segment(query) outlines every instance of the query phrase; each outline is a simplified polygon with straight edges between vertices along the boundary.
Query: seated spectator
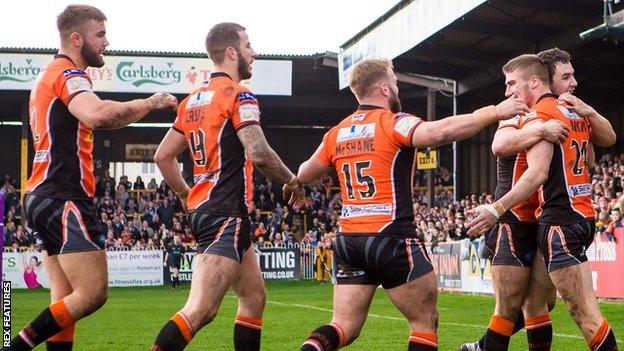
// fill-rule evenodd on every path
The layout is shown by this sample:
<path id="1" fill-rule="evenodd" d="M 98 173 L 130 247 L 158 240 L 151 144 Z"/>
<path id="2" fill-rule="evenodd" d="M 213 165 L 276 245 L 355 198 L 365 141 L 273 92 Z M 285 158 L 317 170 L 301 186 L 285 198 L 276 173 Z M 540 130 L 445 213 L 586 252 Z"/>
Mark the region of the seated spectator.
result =
<path id="1" fill-rule="evenodd" d="M 143 190 L 145 189 L 145 185 L 143 181 L 142 180 L 141 176 L 137 176 L 137 177 L 133 185 L 133 189 L 136 190 Z"/>
<path id="2" fill-rule="evenodd" d="M 613 209 L 611 212 L 611 221 L 608 225 L 605 231 L 606 236 L 609 241 L 614 241 L 615 239 L 614 234 L 614 230 L 617 228 L 621 228 L 623 227 L 621 214 L 619 209 Z"/>
<path id="3" fill-rule="evenodd" d="M 266 227 L 265 229 L 264 223 L 260 222 L 259 224 L 258 222 L 258 226 L 255 230 L 254 235 L 256 242 L 260 236 L 264 238 L 267 232 Z"/>

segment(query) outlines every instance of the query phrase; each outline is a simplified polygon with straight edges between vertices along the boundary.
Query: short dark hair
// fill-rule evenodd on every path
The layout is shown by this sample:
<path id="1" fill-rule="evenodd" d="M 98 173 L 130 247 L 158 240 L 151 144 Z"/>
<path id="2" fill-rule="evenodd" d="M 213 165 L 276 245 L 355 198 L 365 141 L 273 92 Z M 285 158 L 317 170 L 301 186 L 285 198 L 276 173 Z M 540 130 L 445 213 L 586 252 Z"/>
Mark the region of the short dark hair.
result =
<path id="1" fill-rule="evenodd" d="M 73 32 L 77 31 L 86 21 L 93 20 L 103 22 L 107 20 L 106 15 L 100 10 L 95 7 L 88 5 L 68 5 L 57 17 L 57 27 L 62 37 L 66 37 Z"/>
<path id="2" fill-rule="evenodd" d="M 551 80 L 550 79 L 549 71 L 544 63 L 540 59 L 537 55 L 531 54 L 523 54 L 512 59 L 505 64 L 501 70 L 505 73 L 510 73 L 518 69 L 524 69 L 526 76 L 523 78 L 527 78 L 532 75 L 536 75 L 542 82 L 549 85 Z"/>
<path id="3" fill-rule="evenodd" d="M 567 52 L 556 47 L 550 49 L 544 50 L 538 53 L 537 55 L 540 59 L 546 66 L 548 69 L 551 80 L 553 79 L 556 69 L 556 64 L 559 63 L 565 64 L 571 62 L 571 55 Z"/>
<path id="4" fill-rule="evenodd" d="M 239 48 L 240 40 L 239 31 L 245 31 L 244 27 L 236 23 L 228 22 L 224 22 L 216 25 L 211 28 L 207 35 L 205 43 L 208 56 L 213 62 L 218 64 L 223 63 L 225 56 L 225 50 L 229 47 Z"/>

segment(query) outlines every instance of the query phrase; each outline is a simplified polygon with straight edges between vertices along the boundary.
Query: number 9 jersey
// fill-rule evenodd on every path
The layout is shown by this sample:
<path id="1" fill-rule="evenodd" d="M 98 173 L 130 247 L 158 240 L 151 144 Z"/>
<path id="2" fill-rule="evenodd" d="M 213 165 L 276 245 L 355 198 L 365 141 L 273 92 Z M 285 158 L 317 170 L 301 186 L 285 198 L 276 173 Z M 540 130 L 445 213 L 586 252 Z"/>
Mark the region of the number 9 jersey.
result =
<path id="1" fill-rule="evenodd" d="M 247 126 L 260 123 L 260 113 L 256 97 L 245 87 L 236 83 L 225 73 L 219 72 L 212 74 L 209 80 L 192 92 L 179 104 L 177 117 L 172 129 L 184 135 L 188 144 L 194 164 L 194 184 L 189 193 L 187 205 L 189 211 L 200 209 L 215 215 L 248 217 L 248 208 L 253 195 L 253 166 L 251 160 L 246 157 L 244 147 L 238 138 L 237 131 Z"/>
<path id="2" fill-rule="evenodd" d="M 407 237 L 415 237 L 415 228 L 413 222 L 412 188 L 415 171 L 415 150 L 411 145 L 412 133 L 423 120 L 412 115 L 404 113 L 395 113 L 380 107 L 360 104 L 358 110 L 327 132 L 314 156 L 326 166 L 334 167 L 338 174 L 342 195 L 342 212 L 339 222 L 341 234 L 378 234 Z"/>

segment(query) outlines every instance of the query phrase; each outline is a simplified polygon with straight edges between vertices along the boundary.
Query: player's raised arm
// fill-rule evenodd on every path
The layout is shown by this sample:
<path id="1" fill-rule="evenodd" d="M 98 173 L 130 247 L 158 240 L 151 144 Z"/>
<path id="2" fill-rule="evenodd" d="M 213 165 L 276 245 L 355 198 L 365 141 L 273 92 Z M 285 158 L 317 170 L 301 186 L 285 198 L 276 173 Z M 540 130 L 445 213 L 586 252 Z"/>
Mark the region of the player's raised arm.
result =
<path id="1" fill-rule="evenodd" d="M 550 120 L 545 122 L 537 121 L 527 125 L 525 128 L 518 129 L 513 127 L 512 123 L 507 123 L 507 121 L 502 121 L 499 125 L 499 127 L 495 134 L 492 144 L 492 150 L 494 155 L 498 157 L 506 157 L 511 156 L 526 150 L 540 141 L 545 140 L 552 143 L 559 143 L 567 138 L 569 134 L 568 128 L 562 122 L 555 120 Z"/>
<path id="2" fill-rule="evenodd" d="M 488 125 L 500 120 L 506 119 L 521 114 L 527 113 L 529 110 L 526 104 L 520 98 L 509 98 L 495 106 L 488 106 L 477 110 L 472 113 L 453 116 L 436 121 L 424 122 L 415 130 L 412 136 L 412 145 L 415 147 L 428 147 L 441 145 L 465 139 L 472 136 Z"/>
<path id="3" fill-rule="evenodd" d="M 83 91 L 72 98 L 68 105 L 68 108 L 72 114 L 91 129 L 117 129 L 139 120 L 152 111 L 171 107 L 175 110 L 177 107 L 177 100 L 172 94 L 161 92 L 157 93 L 146 99 L 140 99 L 124 102 L 119 102 L 108 100 L 102 100 L 96 94 L 91 91 Z"/>
<path id="4" fill-rule="evenodd" d="M 616 135 L 610 122 L 600 114 L 591 106 L 582 101 L 581 99 L 568 92 L 559 95 L 559 100 L 566 103 L 568 108 L 573 111 L 586 118 L 589 122 L 591 127 L 590 132 L 591 140 L 593 144 L 604 147 L 609 147 L 616 143 Z"/>

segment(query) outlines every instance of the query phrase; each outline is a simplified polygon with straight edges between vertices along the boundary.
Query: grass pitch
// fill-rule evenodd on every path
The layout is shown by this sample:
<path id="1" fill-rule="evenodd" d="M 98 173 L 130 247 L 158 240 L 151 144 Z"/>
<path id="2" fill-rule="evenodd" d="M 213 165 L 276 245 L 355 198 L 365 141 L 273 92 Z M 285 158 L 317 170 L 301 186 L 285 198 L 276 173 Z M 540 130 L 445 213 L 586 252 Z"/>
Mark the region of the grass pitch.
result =
<path id="1" fill-rule="evenodd" d="M 111 288 L 108 301 L 102 309 L 78 323 L 74 350 L 148 350 L 161 327 L 186 302 L 189 286 L 184 286 L 181 291 L 171 291 L 169 286 L 140 288 Z M 332 285 L 306 281 L 288 282 L 267 282 L 267 305 L 265 311 L 262 335 L 262 350 L 297 350 L 308 333 L 316 327 L 330 321 L 332 304 Z M 494 306 L 494 299 L 490 296 L 477 296 L 455 293 L 440 293 L 438 305 L 440 317 L 439 338 L 439 350 L 455 350 L 464 342 L 477 340 L 485 330 Z M 378 289 L 371 307 L 368 319 L 358 339 L 344 350 L 406 350 L 409 332 L 408 324 L 395 308 L 382 289 Z M 233 350 L 232 337 L 233 322 L 236 311 L 236 299 L 232 293 L 228 293 L 215 320 L 197 334 L 186 350 Z M 49 292 L 43 289 L 35 291 L 14 290 L 12 298 L 12 319 L 13 335 L 40 312 L 49 302 Z M 554 333 L 553 350 L 588 350 L 577 327 L 568 315 L 563 303 L 560 299 L 552 315 Z M 604 302 L 600 305 L 613 328 L 621 348 L 624 344 L 624 303 Z M 523 331 L 513 336 L 510 350 L 527 350 L 526 335 Z M 40 346 L 34 350 L 46 350 Z"/>

